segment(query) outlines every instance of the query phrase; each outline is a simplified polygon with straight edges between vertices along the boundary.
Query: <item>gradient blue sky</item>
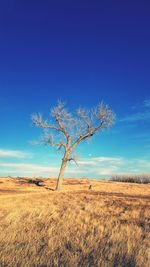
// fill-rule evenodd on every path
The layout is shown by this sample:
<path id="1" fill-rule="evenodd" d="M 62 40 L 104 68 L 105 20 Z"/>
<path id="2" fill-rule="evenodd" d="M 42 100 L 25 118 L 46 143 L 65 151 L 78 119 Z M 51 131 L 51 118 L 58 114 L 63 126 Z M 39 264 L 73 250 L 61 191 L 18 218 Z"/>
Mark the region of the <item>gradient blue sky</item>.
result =
<path id="1" fill-rule="evenodd" d="M 94 138 L 92 143 L 80 145 L 76 151 L 79 156 L 79 166 L 70 165 L 65 176 L 109 177 L 116 173 L 129 173 L 150 172 L 150 16 L 150 1 L 64 1 L 27 1 L 7 0 L 0 3 L 0 126 L 0 175 L 33 175 L 40 176 L 57 175 L 61 156 L 49 147 L 31 145 L 30 141 L 39 137 L 41 131 L 32 127 L 30 117 L 31 113 L 38 111 L 47 116 L 51 107 L 60 99 L 67 101 L 68 108 L 72 110 L 78 106 L 91 107 L 95 105 L 101 100 L 110 105 L 117 115 L 116 125 L 110 130 L 105 132 Z"/>

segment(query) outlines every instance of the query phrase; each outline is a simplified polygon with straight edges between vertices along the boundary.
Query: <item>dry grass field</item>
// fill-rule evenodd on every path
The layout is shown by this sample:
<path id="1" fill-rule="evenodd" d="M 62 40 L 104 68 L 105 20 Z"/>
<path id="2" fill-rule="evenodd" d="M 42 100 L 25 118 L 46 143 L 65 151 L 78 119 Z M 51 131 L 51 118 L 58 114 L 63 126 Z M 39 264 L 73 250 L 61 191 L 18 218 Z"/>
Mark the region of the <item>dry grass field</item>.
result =
<path id="1" fill-rule="evenodd" d="M 105 181 L 91 181 L 75 179 L 68 179 L 64 181 L 63 189 L 59 192 L 53 191 L 55 184 L 55 179 L 43 179 L 43 185 L 39 187 L 27 179 L 0 178 L 0 266 L 23 267 L 36 267 L 57 266 L 74 267 L 78 266 L 93 267 L 99 266 L 104 267 L 150 267 L 150 185 L 137 184 Z M 92 185 L 92 189 L 88 190 L 90 184 Z"/>

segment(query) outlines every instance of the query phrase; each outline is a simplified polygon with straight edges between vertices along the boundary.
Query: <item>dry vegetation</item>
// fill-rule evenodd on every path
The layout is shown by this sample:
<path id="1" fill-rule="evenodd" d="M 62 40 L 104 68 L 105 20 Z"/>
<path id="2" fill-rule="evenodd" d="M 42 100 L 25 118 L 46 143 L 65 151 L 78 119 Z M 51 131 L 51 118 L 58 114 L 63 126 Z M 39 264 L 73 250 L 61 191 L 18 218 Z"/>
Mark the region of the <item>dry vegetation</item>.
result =
<path id="1" fill-rule="evenodd" d="M 111 178 L 111 181 L 116 181 L 120 182 L 118 181 L 122 182 L 135 183 L 146 184 L 150 183 L 150 174 L 141 174 L 137 175 L 116 175 Z"/>
<path id="2" fill-rule="evenodd" d="M 85 180 L 70 179 L 64 181 L 63 191 L 59 192 L 53 191 L 55 181 L 52 179 L 47 179 L 38 186 L 33 182 L 28 183 L 28 179 L 22 179 L 0 178 L 0 185 L 0 266 L 29 267 L 63 266 L 68 267 L 80 266 L 123 267 L 135 266 L 140 267 L 148 267 L 150 262 L 150 185 L 110 182 L 100 181 L 102 182 L 90 181 L 93 189 L 89 190 L 89 182 Z"/>

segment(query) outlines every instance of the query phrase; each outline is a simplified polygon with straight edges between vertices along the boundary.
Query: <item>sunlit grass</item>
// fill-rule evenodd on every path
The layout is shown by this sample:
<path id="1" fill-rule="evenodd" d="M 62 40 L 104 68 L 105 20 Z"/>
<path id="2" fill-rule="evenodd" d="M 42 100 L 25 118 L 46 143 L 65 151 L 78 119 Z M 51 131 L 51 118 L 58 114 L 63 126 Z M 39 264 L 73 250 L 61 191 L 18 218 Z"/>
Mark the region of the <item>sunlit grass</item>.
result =
<path id="1" fill-rule="evenodd" d="M 70 179 L 64 181 L 62 193 L 53 191 L 55 184 L 54 180 L 44 179 L 43 186 L 39 187 L 32 183 L 28 184 L 28 179 L 6 179 L 2 178 L 0 186 L 1 190 L 0 203 L 0 266 L 19 266 L 23 267 L 34 266 L 66 266 L 71 267 L 78 266 L 127 267 L 132 266 L 143 267 L 148 267 L 150 260 L 150 185 L 127 184 L 101 181 L 103 182 Z M 88 190 L 90 183 L 92 186 L 92 190 Z"/>

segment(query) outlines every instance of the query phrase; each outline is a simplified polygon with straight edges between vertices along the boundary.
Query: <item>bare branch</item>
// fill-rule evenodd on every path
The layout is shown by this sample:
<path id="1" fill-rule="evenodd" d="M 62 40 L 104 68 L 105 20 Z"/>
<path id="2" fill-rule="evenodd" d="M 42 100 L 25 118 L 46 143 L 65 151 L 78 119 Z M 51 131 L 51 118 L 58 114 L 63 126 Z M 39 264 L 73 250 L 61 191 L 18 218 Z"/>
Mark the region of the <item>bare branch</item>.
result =
<path id="1" fill-rule="evenodd" d="M 78 158 L 76 154 L 77 153 L 72 153 L 68 159 L 67 157 L 67 161 L 70 162 L 72 161 L 78 166 L 77 160 Z"/>
<path id="2" fill-rule="evenodd" d="M 58 147 L 58 150 L 61 150 L 59 149 L 64 148 L 66 151 L 66 144 L 60 142 L 55 145 Z"/>
<path id="3" fill-rule="evenodd" d="M 100 103 L 92 110 L 93 116 L 97 120 L 99 125 L 96 127 L 98 128 L 100 124 L 101 126 L 102 124 L 103 128 L 108 128 L 112 126 L 115 120 L 115 116 L 116 117 L 114 113 L 108 105 L 106 105 L 102 102 Z"/>
<path id="4" fill-rule="evenodd" d="M 111 109 L 106 105 L 102 102 L 103 103 L 98 104 L 98 106 L 93 109 L 88 111 L 84 109 L 78 109 L 77 112 L 78 116 L 82 119 L 84 123 L 86 123 L 87 128 L 86 128 L 84 133 L 79 136 L 72 145 L 70 149 L 71 151 L 82 141 L 93 136 L 95 133 L 103 129 L 105 129 L 111 127 L 114 122 L 115 118 L 115 115 Z"/>
<path id="5" fill-rule="evenodd" d="M 56 123 L 59 127 L 62 132 L 66 137 L 68 145 L 69 147 L 70 143 L 70 138 L 69 131 L 71 128 L 73 124 L 74 120 L 74 119 L 71 113 L 69 113 L 65 107 L 65 103 L 64 103 L 60 101 L 59 100 L 57 106 L 52 109 L 51 112 L 52 117 L 54 117 Z"/>
<path id="6" fill-rule="evenodd" d="M 39 113 L 33 113 L 31 117 L 33 124 L 34 125 L 39 128 L 48 129 L 52 129 L 59 132 L 60 130 L 60 129 L 53 125 L 49 125 L 47 121 L 43 119 L 41 114 Z"/>
<path id="7" fill-rule="evenodd" d="M 112 126 L 115 120 L 115 115 L 108 105 L 106 105 L 102 102 L 92 109 L 87 109 L 81 108 L 77 109 L 75 114 L 70 113 L 65 107 L 65 105 L 63 102 L 59 101 L 57 105 L 52 109 L 50 115 L 53 119 L 53 124 L 42 118 L 42 115 L 37 113 L 32 115 L 32 121 L 35 126 L 43 129 L 44 133 L 43 139 L 42 143 L 49 144 L 54 147 L 55 147 L 59 150 L 63 148 L 64 149 L 64 153 L 58 177 L 56 189 L 59 190 L 64 174 L 64 172 L 68 162 L 74 161 L 77 164 L 76 158 L 72 153 L 76 146 L 81 142 L 85 140 L 89 140 L 92 136 L 104 129 L 106 129 Z M 56 140 L 54 143 L 53 133 Z"/>
<path id="8" fill-rule="evenodd" d="M 64 148 L 65 150 L 69 149 L 69 151 L 73 151 L 73 150 L 80 142 L 93 136 L 97 132 L 104 129 L 111 127 L 115 119 L 115 115 L 108 105 L 106 105 L 102 102 L 95 107 L 96 108 L 90 109 L 78 108 L 76 112 L 76 117 L 71 114 L 65 107 L 65 103 L 58 101 L 58 103 L 51 111 L 51 115 L 55 121 L 54 125 L 49 124 L 46 120 L 43 119 L 41 114 L 33 114 L 32 117 L 33 124 L 38 127 L 45 129 L 54 130 L 58 133 L 62 133 L 66 139 L 66 142 L 60 141 L 54 144 L 52 136 L 48 133 L 46 137 L 46 142 L 54 146 L 58 147 L 58 149 Z"/>
<path id="9" fill-rule="evenodd" d="M 69 159 L 67 161 L 71 162 L 69 161 L 74 161 L 77 166 L 78 166 L 78 164 L 75 158 L 67 158 Z"/>
<path id="10" fill-rule="evenodd" d="M 85 127 L 86 125 L 89 130 L 91 128 L 91 124 L 92 122 L 90 117 L 89 114 L 90 111 L 83 108 L 78 108 L 76 112 L 78 116 L 81 120 L 82 121 L 85 123 Z"/>
<path id="11" fill-rule="evenodd" d="M 72 150 L 82 141 L 87 138 L 92 137 L 94 133 L 93 130 L 91 130 L 87 132 L 83 135 L 78 138 L 77 139 L 72 145 L 70 148 L 70 151 L 74 151 Z"/>
<path id="12" fill-rule="evenodd" d="M 46 129 L 46 131 L 44 131 L 44 133 L 41 139 L 41 143 L 48 144 L 49 144 L 53 147 L 57 147 L 59 151 L 62 147 L 63 148 L 66 150 L 66 143 L 62 142 L 64 141 L 54 142 L 54 138 L 51 132 L 50 134 Z"/>

